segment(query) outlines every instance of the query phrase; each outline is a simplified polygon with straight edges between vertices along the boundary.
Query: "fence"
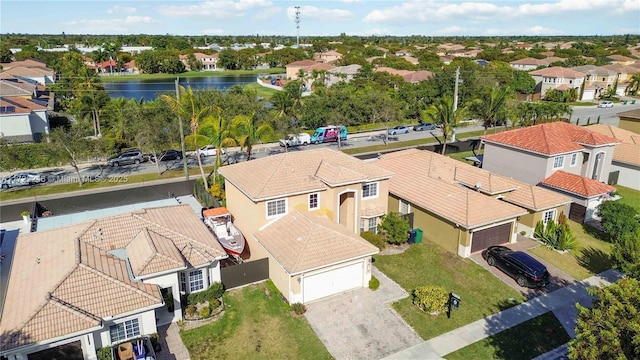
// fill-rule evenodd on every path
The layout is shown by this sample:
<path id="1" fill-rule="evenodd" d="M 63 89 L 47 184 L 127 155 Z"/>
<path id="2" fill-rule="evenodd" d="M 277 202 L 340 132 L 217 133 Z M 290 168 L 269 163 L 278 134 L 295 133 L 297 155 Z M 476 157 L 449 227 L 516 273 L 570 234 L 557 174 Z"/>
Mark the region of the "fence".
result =
<path id="1" fill-rule="evenodd" d="M 205 207 L 220 207 L 221 205 L 210 193 L 206 191 L 204 187 L 197 181 L 194 181 L 193 194 L 200 203 Z"/>
<path id="2" fill-rule="evenodd" d="M 260 260 L 245 262 L 221 268 L 221 281 L 225 288 L 226 289 L 231 289 L 257 282 L 267 280 L 269 277 L 269 258 L 265 258 Z"/>

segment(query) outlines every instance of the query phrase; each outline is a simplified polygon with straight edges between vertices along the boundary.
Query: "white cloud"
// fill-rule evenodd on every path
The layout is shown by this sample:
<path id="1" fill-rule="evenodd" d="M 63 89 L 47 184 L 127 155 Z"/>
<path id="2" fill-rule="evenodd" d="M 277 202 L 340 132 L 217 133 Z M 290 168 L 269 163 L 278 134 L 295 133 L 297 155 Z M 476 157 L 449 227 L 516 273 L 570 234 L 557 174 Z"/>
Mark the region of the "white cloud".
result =
<path id="1" fill-rule="evenodd" d="M 224 30 L 222 29 L 206 29 L 202 30 L 202 32 L 203 35 L 221 35 L 225 34 Z"/>
<path id="2" fill-rule="evenodd" d="M 626 11 L 640 11 L 640 0 L 625 0 L 622 6 L 622 9 Z"/>
<path id="3" fill-rule="evenodd" d="M 307 18 L 326 21 L 338 21 L 351 19 L 353 15 L 351 11 L 340 9 L 328 9 L 320 8 L 313 6 L 300 6 L 300 13 L 301 19 Z M 294 19 L 296 15 L 295 14 L 296 9 L 293 7 L 289 7 L 286 11 L 289 19 Z"/>
<path id="4" fill-rule="evenodd" d="M 363 0 L 342 0 L 343 3 L 351 4 L 352 3 L 361 3 L 365 1 Z"/>
<path id="5" fill-rule="evenodd" d="M 377 36 L 388 35 L 390 34 L 388 29 L 383 29 L 373 28 L 375 29 L 370 29 L 357 32 L 348 32 L 347 35 L 350 36 Z"/>
<path id="6" fill-rule="evenodd" d="M 555 29 L 551 28 L 547 28 L 542 26 L 535 26 L 528 28 L 524 34 L 525 35 L 560 35 L 564 33 L 560 30 Z"/>
<path id="7" fill-rule="evenodd" d="M 467 29 L 464 28 L 459 26 L 449 26 L 451 27 L 444 28 L 436 31 L 436 34 L 445 35 L 452 35 L 461 34 L 467 30 Z"/>
<path id="8" fill-rule="evenodd" d="M 217 19 L 222 19 L 230 17 L 240 17 L 244 15 L 244 11 L 269 7 L 273 5 L 270 1 L 262 0 L 246 0 L 232 1 L 216 0 L 214 1 L 207 1 L 192 5 L 180 4 L 182 5 L 164 5 L 159 7 L 158 11 L 166 16 L 175 17 L 205 16 Z"/>
<path id="9" fill-rule="evenodd" d="M 136 12 L 137 10 L 136 8 L 132 7 L 125 7 L 117 6 L 117 5 L 107 10 L 107 13 L 110 14 L 115 14 L 122 13 L 131 14 Z"/>
<path id="10" fill-rule="evenodd" d="M 561 0 L 556 2 L 552 2 L 528 4 L 523 4 L 517 7 L 517 13 L 520 15 L 552 15 L 563 12 L 572 12 L 590 10 L 602 8 L 608 8 L 617 6 L 618 1 L 606 0 Z"/>
<path id="11" fill-rule="evenodd" d="M 265 19 L 269 19 L 282 12 L 282 8 L 278 7 L 268 7 L 270 8 L 263 9 L 256 14 L 253 18 L 254 19 L 258 19 L 260 20 Z"/>
<path id="12" fill-rule="evenodd" d="M 85 33 L 95 34 L 118 33 L 136 33 L 136 27 L 143 24 L 147 24 L 158 23 L 149 16 L 126 16 L 128 17 L 117 19 L 86 19 L 68 22 L 64 24 L 81 30 Z"/>

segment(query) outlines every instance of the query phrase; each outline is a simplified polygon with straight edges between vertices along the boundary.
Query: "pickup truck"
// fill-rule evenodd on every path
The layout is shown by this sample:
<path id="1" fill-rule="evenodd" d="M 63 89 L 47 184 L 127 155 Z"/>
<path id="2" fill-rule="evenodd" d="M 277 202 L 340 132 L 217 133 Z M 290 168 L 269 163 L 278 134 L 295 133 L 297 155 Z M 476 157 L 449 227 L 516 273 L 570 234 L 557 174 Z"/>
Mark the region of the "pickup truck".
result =
<path id="1" fill-rule="evenodd" d="M 306 133 L 301 133 L 297 135 L 288 135 L 286 139 L 280 139 L 278 144 L 282 147 L 287 147 L 298 146 L 302 145 L 305 146 L 309 144 L 310 144 L 310 135 Z"/>

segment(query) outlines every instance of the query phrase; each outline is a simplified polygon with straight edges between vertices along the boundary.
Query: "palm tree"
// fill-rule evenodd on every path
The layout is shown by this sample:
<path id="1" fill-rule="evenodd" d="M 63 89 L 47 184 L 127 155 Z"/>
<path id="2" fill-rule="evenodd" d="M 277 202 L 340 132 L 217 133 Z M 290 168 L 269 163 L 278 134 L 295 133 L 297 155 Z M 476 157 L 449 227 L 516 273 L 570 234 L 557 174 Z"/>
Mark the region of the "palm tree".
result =
<path id="1" fill-rule="evenodd" d="M 446 96 L 439 99 L 426 110 L 422 114 L 426 122 L 431 122 L 438 125 L 442 129 L 443 135 L 443 146 L 441 154 L 445 155 L 446 147 L 446 143 L 449 136 L 458 125 L 462 119 L 467 109 L 459 108 L 454 111 L 453 105 L 454 101 L 452 97 Z"/>
<path id="2" fill-rule="evenodd" d="M 209 175 L 214 174 L 214 182 L 217 177 L 217 170 L 221 165 L 221 153 L 223 147 L 236 146 L 237 142 L 235 139 L 231 130 L 230 122 L 225 119 L 219 111 L 217 114 L 211 113 L 202 119 L 201 125 L 198 134 L 206 137 L 209 143 L 216 147 L 216 158 L 213 170 Z"/>
<path id="3" fill-rule="evenodd" d="M 628 88 L 628 93 L 631 95 L 636 95 L 639 90 L 640 92 L 640 72 L 639 72 L 637 73 L 636 73 L 632 76 L 631 81 Z"/>
<path id="4" fill-rule="evenodd" d="M 469 111 L 483 121 L 484 133 L 485 135 L 489 127 L 494 127 L 502 124 L 507 119 L 506 103 L 513 96 L 513 91 L 509 86 L 504 87 L 492 88 L 490 92 L 485 92 L 471 103 Z"/>
<path id="5" fill-rule="evenodd" d="M 181 85 L 179 88 L 180 97 L 179 98 L 166 94 L 161 95 L 162 100 L 166 102 L 176 116 L 181 116 L 189 119 L 192 137 L 191 136 L 195 149 L 199 167 L 205 188 L 208 192 L 208 182 L 203 169 L 202 162 L 198 149 L 199 149 L 201 141 L 204 137 L 198 135 L 198 130 L 200 123 L 205 116 L 211 112 L 212 108 L 207 106 L 203 106 L 198 102 L 193 90 L 190 86 L 186 89 Z"/>
<path id="6" fill-rule="evenodd" d="M 252 152 L 253 145 L 260 141 L 265 141 L 270 135 L 274 133 L 274 129 L 267 123 L 259 124 L 255 118 L 255 113 L 249 116 L 241 115 L 235 117 L 232 121 L 232 128 L 236 139 L 242 149 L 246 148 L 247 157 L 247 161 L 250 159 Z"/>

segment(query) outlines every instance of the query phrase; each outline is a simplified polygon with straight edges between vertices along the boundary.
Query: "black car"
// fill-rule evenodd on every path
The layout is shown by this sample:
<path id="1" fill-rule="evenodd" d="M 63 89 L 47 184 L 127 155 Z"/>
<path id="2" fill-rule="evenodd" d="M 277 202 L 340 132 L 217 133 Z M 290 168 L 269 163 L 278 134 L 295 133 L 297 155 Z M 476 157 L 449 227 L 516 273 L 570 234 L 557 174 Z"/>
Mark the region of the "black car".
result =
<path id="1" fill-rule="evenodd" d="M 415 131 L 419 131 L 434 130 L 437 128 L 435 124 L 431 123 L 422 123 L 413 127 L 414 132 Z"/>
<path id="2" fill-rule="evenodd" d="M 157 157 L 159 161 L 180 160 L 181 160 L 183 156 L 181 151 L 173 150 L 165 150 L 158 154 Z M 153 157 L 154 162 L 155 161 L 155 157 Z"/>
<path id="3" fill-rule="evenodd" d="M 545 266 L 529 255 L 520 251 L 515 251 L 503 246 L 491 246 L 483 252 L 483 256 L 489 265 L 497 267 L 505 273 L 515 279 L 519 286 L 535 288 L 543 287 L 549 284 L 550 279 L 550 275 Z"/>

